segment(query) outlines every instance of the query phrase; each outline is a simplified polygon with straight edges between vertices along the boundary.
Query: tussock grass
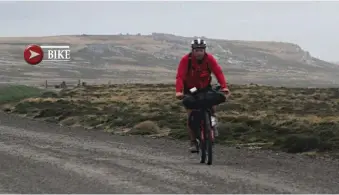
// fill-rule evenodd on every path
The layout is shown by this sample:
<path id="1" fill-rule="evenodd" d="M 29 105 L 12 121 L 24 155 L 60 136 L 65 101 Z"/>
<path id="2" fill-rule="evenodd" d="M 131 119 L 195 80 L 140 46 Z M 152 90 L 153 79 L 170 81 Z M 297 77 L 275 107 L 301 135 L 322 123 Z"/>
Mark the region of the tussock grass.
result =
<path id="1" fill-rule="evenodd" d="M 313 151 L 320 152 L 339 151 L 339 90 L 335 88 L 281 88 L 253 85 L 231 85 L 232 96 L 228 103 L 218 106 L 217 111 L 220 135 L 217 141 L 221 143 L 235 145 L 257 145 L 263 148 L 276 149 L 294 153 Z M 57 95 L 47 95 L 36 98 L 28 98 L 15 105 L 10 111 L 16 113 L 30 113 L 31 117 L 58 122 L 65 125 L 78 125 L 94 129 L 105 129 L 110 132 L 117 133 L 122 131 L 134 134 L 160 134 L 179 139 L 187 139 L 186 120 L 185 111 L 180 102 L 174 98 L 174 89 L 173 85 L 157 84 L 126 84 L 122 85 L 109 85 L 88 86 L 84 88 L 78 88 L 63 90 Z"/>

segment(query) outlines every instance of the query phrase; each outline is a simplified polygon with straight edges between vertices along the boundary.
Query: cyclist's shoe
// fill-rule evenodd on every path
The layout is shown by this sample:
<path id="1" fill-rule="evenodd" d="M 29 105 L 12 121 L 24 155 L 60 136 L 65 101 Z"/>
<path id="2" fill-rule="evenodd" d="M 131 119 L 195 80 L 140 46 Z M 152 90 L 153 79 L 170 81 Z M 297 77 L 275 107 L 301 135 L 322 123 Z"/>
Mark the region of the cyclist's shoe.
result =
<path id="1" fill-rule="evenodd" d="M 198 152 L 197 148 L 196 144 L 197 146 L 197 142 L 195 141 L 191 141 L 190 144 L 190 148 L 189 149 L 191 153 L 195 153 Z"/>

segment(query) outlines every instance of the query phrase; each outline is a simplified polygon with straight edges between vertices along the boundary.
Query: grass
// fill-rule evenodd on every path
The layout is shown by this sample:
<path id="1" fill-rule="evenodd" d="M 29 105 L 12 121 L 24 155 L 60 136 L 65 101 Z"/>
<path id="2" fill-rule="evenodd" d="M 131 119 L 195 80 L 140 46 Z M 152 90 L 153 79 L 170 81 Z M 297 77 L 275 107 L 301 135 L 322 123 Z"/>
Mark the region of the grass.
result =
<path id="1" fill-rule="evenodd" d="M 37 88 L 23 85 L 10 85 L 8 86 L 0 87 L 0 104 L 2 104 L 15 101 L 19 101 L 26 98 L 31 97 L 37 97 L 41 95 L 42 91 L 42 90 Z"/>
<path id="2" fill-rule="evenodd" d="M 231 85 L 232 97 L 229 102 L 218 106 L 217 113 L 220 135 L 217 140 L 220 144 L 251 146 L 256 146 L 293 153 L 308 152 L 339 152 L 339 90 L 335 88 L 277 88 L 265 86 L 249 85 Z M 114 85 L 88 86 L 84 88 L 78 88 L 63 90 L 58 94 L 51 93 L 38 97 L 25 99 L 17 103 L 9 112 L 23 114 L 35 118 L 39 118 L 69 126 L 83 126 L 90 129 L 104 129 L 113 133 L 152 135 L 160 135 L 180 139 L 188 139 L 187 132 L 185 126 L 186 122 L 185 111 L 178 100 L 174 99 L 174 89 L 173 85 L 157 84 L 125 84 L 123 85 Z"/>

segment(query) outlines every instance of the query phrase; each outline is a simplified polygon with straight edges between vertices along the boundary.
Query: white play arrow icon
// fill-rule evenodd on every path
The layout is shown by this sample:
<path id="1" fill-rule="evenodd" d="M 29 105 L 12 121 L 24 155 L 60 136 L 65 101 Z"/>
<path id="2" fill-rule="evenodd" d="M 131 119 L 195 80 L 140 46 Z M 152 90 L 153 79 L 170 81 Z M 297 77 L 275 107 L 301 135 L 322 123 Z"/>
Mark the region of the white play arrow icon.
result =
<path id="1" fill-rule="evenodd" d="M 29 46 L 25 48 L 24 53 L 24 59 L 28 64 L 32 65 L 36 65 L 42 62 L 44 56 L 44 52 L 40 46 L 38 45 L 36 45 L 32 44 L 34 45 L 29 45 Z"/>
<path id="2" fill-rule="evenodd" d="M 40 55 L 40 54 L 31 50 L 28 51 L 30 51 L 30 55 L 29 59 L 33 58 Z"/>

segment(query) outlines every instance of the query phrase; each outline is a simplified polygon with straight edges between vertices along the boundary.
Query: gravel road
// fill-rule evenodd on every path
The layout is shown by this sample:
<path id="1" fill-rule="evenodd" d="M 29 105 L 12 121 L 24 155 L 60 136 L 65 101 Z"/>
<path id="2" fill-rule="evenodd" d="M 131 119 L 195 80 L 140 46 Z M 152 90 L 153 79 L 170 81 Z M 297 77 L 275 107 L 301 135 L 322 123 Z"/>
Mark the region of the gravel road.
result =
<path id="1" fill-rule="evenodd" d="M 104 132 L 92 131 L 87 131 L 80 128 L 69 128 L 0 113 L 0 193 L 339 193 L 339 162 L 334 160 L 316 159 L 299 155 L 272 152 L 230 148 L 217 145 L 214 166 L 200 165 L 198 155 L 188 153 L 186 142 L 172 140 L 147 138 L 135 136 L 112 136 Z"/>

